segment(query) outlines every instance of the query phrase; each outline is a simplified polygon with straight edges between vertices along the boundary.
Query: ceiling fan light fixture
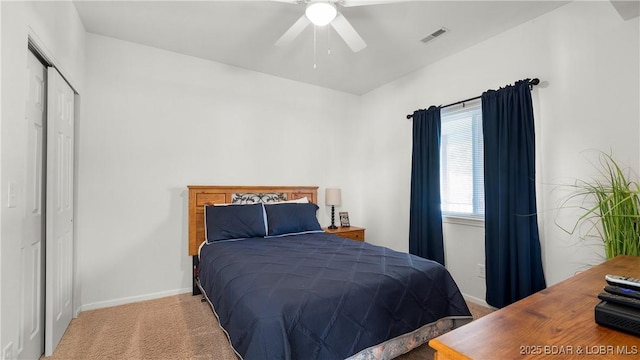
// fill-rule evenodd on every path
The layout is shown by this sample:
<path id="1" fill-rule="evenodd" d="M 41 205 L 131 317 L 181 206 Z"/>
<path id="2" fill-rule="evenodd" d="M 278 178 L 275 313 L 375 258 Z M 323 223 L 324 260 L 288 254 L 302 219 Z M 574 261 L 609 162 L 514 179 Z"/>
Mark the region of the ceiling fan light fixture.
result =
<path id="1" fill-rule="evenodd" d="M 316 26 L 323 26 L 328 24 L 333 21 L 337 14 L 337 10 L 335 5 L 329 1 L 310 1 L 307 6 L 305 12 L 306 17 Z"/>

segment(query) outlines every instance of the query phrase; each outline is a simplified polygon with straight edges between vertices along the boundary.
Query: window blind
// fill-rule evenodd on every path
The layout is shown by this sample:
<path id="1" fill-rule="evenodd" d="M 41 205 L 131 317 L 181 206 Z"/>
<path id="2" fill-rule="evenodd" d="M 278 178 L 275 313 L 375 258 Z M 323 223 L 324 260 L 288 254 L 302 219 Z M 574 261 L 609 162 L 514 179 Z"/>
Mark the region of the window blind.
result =
<path id="1" fill-rule="evenodd" d="M 482 116 L 481 102 L 479 99 L 462 105 L 445 108 L 441 110 L 441 173 L 441 204 L 443 214 L 448 215 L 475 217 L 484 217 L 484 182 Z"/>

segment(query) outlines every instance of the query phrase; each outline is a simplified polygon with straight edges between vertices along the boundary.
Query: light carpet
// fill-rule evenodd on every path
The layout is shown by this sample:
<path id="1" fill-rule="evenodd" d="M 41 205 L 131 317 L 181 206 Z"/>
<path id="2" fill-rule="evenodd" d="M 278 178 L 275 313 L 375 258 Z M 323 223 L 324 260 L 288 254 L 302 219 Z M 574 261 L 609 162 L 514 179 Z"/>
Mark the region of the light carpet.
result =
<path id="1" fill-rule="evenodd" d="M 201 302 L 202 296 L 193 296 L 189 293 L 163 298 L 113 307 L 82 312 L 70 325 L 52 357 L 42 358 L 48 360 L 117 360 L 125 359 L 129 360 L 146 359 L 152 360 L 189 359 L 237 360 L 237 358 L 208 303 Z M 399 357 L 400 360 L 433 359 L 433 349 L 425 344 Z M 491 309 L 468 302 L 471 311 L 475 319 L 490 313 Z"/>

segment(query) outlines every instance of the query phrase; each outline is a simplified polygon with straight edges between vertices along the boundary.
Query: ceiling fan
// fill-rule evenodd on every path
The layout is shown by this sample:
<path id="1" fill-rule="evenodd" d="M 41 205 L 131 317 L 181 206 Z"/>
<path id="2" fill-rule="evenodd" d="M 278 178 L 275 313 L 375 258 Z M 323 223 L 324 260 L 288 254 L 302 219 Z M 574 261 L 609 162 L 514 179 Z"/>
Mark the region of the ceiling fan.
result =
<path id="1" fill-rule="evenodd" d="M 296 4 L 306 4 L 305 13 L 279 38 L 275 44 L 277 46 L 284 46 L 290 43 L 311 24 L 318 26 L 330 25 L 340 36 L 350 48 L 354 52 L 358 52 L 365 48 L 367 44 L 349 22 L 337 9 L 337 5 L 345 7 L 393 3 L 400 2 L 397 0 L 371 0 L 373 1 L 365 0 L 273 0 L 275 1 Z"/>

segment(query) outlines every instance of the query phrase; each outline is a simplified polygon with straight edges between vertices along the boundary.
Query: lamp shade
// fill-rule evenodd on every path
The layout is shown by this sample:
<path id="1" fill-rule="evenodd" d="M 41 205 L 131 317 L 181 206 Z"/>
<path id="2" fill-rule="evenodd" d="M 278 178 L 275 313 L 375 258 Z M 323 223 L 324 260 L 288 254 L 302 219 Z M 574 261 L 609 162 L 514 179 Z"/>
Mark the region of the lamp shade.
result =
<path id="1" fill-rule="evenodd" d="M 325 205 L 334 205 L 336 206 L 341 204 L 341 189 L 335 188 L 327 188 L 325 191 Z"/>

